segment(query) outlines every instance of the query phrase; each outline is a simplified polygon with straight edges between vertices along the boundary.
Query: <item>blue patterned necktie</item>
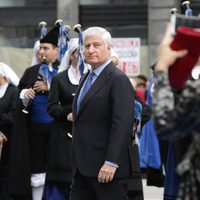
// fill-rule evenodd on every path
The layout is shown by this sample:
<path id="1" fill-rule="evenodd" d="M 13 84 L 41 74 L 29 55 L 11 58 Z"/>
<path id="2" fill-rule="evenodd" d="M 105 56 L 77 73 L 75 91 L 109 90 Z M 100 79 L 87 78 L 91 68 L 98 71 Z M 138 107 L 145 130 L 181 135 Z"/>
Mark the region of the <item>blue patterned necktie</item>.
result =
<path id="1" fill-rule="evenodd" d="M 92 84 L 93 79 L 95 75 L 94 71 L 93 73 L 92 71 L 88 76 L 88 78 L 87 78 L 82 90 L 82 93 L 79 95 L 82 95 L 78 98 L 77 107 L 77 111 L 79 111 L 80 104 L 83 98 L 88 91 Z"/>

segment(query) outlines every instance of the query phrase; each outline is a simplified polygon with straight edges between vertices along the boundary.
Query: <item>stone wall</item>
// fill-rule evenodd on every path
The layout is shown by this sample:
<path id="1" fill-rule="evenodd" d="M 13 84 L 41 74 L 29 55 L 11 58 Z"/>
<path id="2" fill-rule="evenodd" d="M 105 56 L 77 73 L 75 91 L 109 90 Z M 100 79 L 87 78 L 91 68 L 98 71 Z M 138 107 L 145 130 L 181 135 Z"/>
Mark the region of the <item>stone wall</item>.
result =
<path id="1" fill-rule="evenodd" d="M 165 29 L 166 25 L 170 18 L 170 9 L 173 7 L 179 7 L 175 4 L 181 3 L 179 1 L 171 0 L 149 0 L 148 11 L 148 36 L 149 46 L 142 46 L 141 51 L 141 73 L 147 75 L 151 73 L 149 66 L 153 64 L 156 60 L 157 49 L 160 42 L 163 36 Z M 6 47 L 0 47 L 0 62 L 4 62 L 11 66 L 16 72 L 20 77 L 24 71 L 31 63 L 33 50 L 31 49 L 10 48 Z M 80 0 L 58 0 L 57 5 L 58 13 L 57 11 L 58 18 L 63 19 L 65 24 L 69 24 L 72 28 L 75 24 L 79 23 L 79 6 Z M 71 37 L 77 37 L 76 33 Z M 70 32 L 74 34 L 73 31 Z"/>
<path id="2" fill-rule="evenodd" d="M 33 50 L 34 49 L 28 49 L 5 47 L 1 47 L 0 50 L 0 62 L 3 62 L 10 66 L 16 73 L 19 77 L 19 79 L 22 75 L 25 69 L 30 66 L 32 60 Z"/>

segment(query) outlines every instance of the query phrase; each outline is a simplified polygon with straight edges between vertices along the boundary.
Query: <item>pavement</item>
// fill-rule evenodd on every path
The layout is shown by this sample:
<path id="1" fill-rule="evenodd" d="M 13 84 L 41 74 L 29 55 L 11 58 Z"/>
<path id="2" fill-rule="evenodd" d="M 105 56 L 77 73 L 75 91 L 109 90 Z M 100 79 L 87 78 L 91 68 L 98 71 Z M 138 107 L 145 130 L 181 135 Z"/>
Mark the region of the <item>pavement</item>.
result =
<path id="1" fill-rule="evenodd" d="M 143 179 L 143 188 L 144 196 L 144 200 L 162 200 L 163 198 L 163 193 L 164 189 L 159 187 L 149 186 L 146 185 L 146 179 Z"/>

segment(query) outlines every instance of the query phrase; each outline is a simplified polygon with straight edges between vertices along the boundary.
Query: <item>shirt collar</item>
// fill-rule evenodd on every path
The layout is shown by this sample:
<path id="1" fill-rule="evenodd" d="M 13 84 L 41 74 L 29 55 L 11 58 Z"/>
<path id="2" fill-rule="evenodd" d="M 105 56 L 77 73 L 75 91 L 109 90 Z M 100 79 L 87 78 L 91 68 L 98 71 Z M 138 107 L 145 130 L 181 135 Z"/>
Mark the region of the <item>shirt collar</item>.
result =
<path id="1" fill-rule="evenodd" d="M 94 72 L 96 76 L 99 76 L 100 74 L 104 69 L 111 61 L 112 60 L 108 60 L 108 61 L 101 65 L 92 71 Z"/>
<path id="2" fill-rule="evenodd" d="M 80 73 L 78 69 L 74 69 L 71 65 L 70 68 L 68 70 L 68 75 L 69 79 L 72 84 L 77 85 L 79 84 L 80 77 L 81 77 Z"/>

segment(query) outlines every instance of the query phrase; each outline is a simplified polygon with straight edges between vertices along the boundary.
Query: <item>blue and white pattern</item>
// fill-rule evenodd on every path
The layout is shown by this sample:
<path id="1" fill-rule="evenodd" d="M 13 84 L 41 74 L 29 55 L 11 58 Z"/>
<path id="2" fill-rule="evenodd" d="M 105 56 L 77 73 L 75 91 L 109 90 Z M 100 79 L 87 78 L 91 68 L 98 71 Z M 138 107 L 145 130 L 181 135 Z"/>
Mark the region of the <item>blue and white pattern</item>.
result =
<path id="1" fill-rule="evenodd" d="M 53 75 L 57 74 L 57 70 L 52 67 L 54 66 L 50 65 L 46 64 L 48 63 L 44 63 L 40 65 L 39 73 L 42 77 L 43 81 L 47 83 L 48 88 L 50 88 L 51 80 Z"/>
<path id="2" fill-rule="evenodd" d="M 83 40 L 82 31 L 79 31 L 78 35 L 79 37 L 79 46 L 78 59 L 78 63 L 79 69 L 81 76 L 84 74 L 84 70 L 85 66 L 83 52 Z"/>
<path id="3" fill-rule="evenodd" d="M 70 27 L 68 26 L 60 25 L 59 32 L 58 42 L 58 46 L 60 50 L 60 56 L 59 60 L 62 61 L 63 56 L 64 58 L 65 53 L 68 49 L 68 42 L 70 38 Z"/>

